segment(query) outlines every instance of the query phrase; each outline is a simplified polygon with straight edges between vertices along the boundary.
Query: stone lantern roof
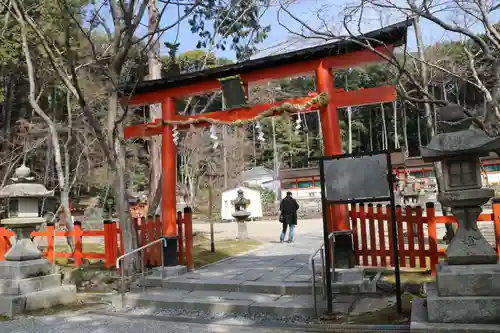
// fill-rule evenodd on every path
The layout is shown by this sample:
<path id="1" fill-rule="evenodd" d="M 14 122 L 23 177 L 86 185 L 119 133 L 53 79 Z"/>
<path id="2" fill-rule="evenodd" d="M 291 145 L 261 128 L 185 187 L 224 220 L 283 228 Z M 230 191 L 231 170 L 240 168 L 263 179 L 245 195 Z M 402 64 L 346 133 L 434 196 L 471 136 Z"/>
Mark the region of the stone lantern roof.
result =
<path id="1" fill-rule="evenodd" d="M 490 137 L 482 130 L 470 128 L 474 118 L 466 117 L 461 106 L 455 105 L 440 108 L 439 113 L 441 117 L 440 127 L 444 132 L 434 136 L 428 145 L 420 147 L 421 155 L 424 161 L 429 162 L 441 161 L 446 158 L 469 155 L 473 155 L 479 157 L 488 156 L 490 152 L 500 148 L 500 138 L 494 138 Z"/>
<path id="2" fill-rule="evenodd" d="M 0 189 L 0 198 L 39 197 L 50 197 L 54 196 L 54 191 L 48 191 L 44 185 L 33 182 L 34 178 L 30 177 L 31 171 L 29 168 L 24 165 L 22 165 L 15 170 L 14 177 L 11 179 L 15 182 Z"/>

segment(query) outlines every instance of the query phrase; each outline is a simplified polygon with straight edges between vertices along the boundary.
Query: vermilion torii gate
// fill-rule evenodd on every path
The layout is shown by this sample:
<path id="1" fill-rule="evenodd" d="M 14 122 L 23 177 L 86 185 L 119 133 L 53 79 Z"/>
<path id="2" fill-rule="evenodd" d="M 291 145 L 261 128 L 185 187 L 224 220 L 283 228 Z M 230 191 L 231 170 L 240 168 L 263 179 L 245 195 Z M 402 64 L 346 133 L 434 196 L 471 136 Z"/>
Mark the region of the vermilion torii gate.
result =
<path id="1" fill-rule="evenodd" d="M 207 126 L 211 121 L 233 123 L 246 120 L 253 120 L 263 115 L 274 116 L 280 112 L 267 112 L 285 103 L 305 105 L 299 112 L 307 112 L 320 109 L 324 148 L 324 156 L 342 153 L 342 145 L 338 120 L 337 108 L 391 102 L 396 98 L 396 86 L 384 86 L 354 91 L 346 91 L 334 88 L 334 77 L 332 70 L 354 67 L 383 60 L 379 55 L 365 48 L 355 41 L 344 40 L 274 56 L 266 57 L 226 66 L 141 83 L 136 86 L 128 86 L 123 89 L 126 96 L 121 100 L 124 105 L 133 106 L 162 103 L 162 119 L 156 119 L 152 123 L 135 125 L 125 128 L 124 133 L 125 139 L 157 135 L 162 135 L 162 165 L 163 175 L 161 208 L 163 235 L 167 240 L 167 247 L 165 255 L 165 265 L 172 266 L 177 264 L 176 201 L 176 147 L 172 139 L 174 125 L 179 129 L 187 129 L 192 123 L 196 126 Z M 317 95 L 290 99 L 274 103 L 249 106 L 191 116 L 177 115 L 175 99 L 187 96 L 211 92 L 221 89 L 221 79 L 239 75 L 244 87 L 282 78 L 310 75 L 314 73 L 316 78 L 317 93 L 328 98 L 326 103 L 321 103 Z M 411 22 L 406 21 L 360 36 L 360 40 L 378 41 L 376 48 L 379 52 L 388 55 L 392 53 L 395 47 L 402 45 L 406 40 L 407 29 Z M 350 229 L 346 206 L 333 206 L 329 212 L 328 231 Z"/>

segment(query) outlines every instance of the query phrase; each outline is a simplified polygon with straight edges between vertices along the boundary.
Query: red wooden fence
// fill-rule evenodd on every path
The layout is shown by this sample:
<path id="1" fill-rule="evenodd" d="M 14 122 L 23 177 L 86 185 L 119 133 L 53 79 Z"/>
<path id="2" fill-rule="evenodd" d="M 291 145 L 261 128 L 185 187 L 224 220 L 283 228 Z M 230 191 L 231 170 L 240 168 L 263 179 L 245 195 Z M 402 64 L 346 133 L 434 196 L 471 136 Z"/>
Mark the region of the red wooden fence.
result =
<path id="1" fill-rule="evenodd" d="M 81 223 L 75 222 L 74 232 L 56 231 L 54 225 L 49 225 L 45 231 L 32 232 L 31 237 L 47 237 L 47 248 L 44 254 L 51 262 L 58 258 L 73 258 L 76 268 L 82 265 L 84 259 L 102 259 L 108 268 L 115 267 L 116 259 L 124 253 L 123 244 L 123 236 L 118 224 L 114 221 L 105 221 L 103 230 L 82 230 Z M 440 257 L 445 257 L 445 250 L 438 247 L 437 236 L 437 224 L 456 223 L 455 217 L 449 216 L 435 216 L 434 204 L 428 203 L 426 209 L 426 216 L 423 216 L 421 207 L 413 208 L 396 206 L 396 215 L 399 250 L 400 267 L 431 268 L 433 273 Z M 392 231 L 391 206 L 369 205 L 354 205 L 350 212 L 354 246 L 357 261 L 358 265 L 383 267 L 394 266 Z M 179 212 L 177 216 L 178 224 L 178 243 L 179 263 L 187 265 L 189 269 L 193 269 L 192 240 L 192 220 L 191 211 L 188 207 L 183 214 Z M 138 218 L 134 219 L 140 246 L 160 238 L 162 233 L 161 222 L 158 216 L 154 218 Z M 493 207 L 493 213 L 480 215 L 477 222 L 493 221 L 495 228 L 495 238 L 497 251 L 500 255 L 500 203 L 494 202 Z M 104 237 L 104 253 L 83 252 L 83 237 Z M 63 252 L 55 251 L 54 244 L 54 237 L 74 237 L 75 252 Z M 159 266 L 161 262 L 161 244 L 149 248 L 145 253 L 144 258 L 145 264 L 151 266 Z M 0 260 L 4 260 L 4 254 L 10 247 L 10 238 L 14 234 L 0 226 Z"/>
<path id="2" fill-rule="evenodd" d="M 74 231 L 70 232 L 66 231 L 55 231 L 55 225 L 48 225 L 46 231 L 36 231 L 31 233 L 31 237 L 43 237 L 47 238 L 47 247 L 43 254 L 52 263 L 54 259 L 61 258 L 72 258 L 76 267 L 80 267 L 83 263 L 83 259 L 99 259 L 103 260 L 107 268 L 115 267 L 117 258 L 124 253 L 123 242 L 123 236 L 119 224 L 115 221 L 104 221 L 104 226 L 103 230 L 83 230 L 80 222 L 75 222 L 74 227 Z M 188 230 L 193 230 L 186 225 L 192 223 L 191 212 L 189 211 L 183 215 L 180 211 L 177 218 L 178 228 L 179 263 L 187 262 L 190 269 L 192 269 L 192 246 L 191 235 L 186 232 L 186 237 L 183 237 L 183 226 Z M 134 221 L 140 246 L 144 245 L 160 238 L 162 234 L 162 228 L 159 216 L 146 218 L 142 217 L 134 218 Z M 147 266 L 161 266 L 161 242 L 145 250 L 144 255 L 144 261 Z M 83 252 L 83 237 L 104 237 L 104 247 L 103 252 Z M 14 233 L 0 226 L 0 261 L 5 260 L 4 255 L 9 249 L 11 245 L 10 240 Z M 56 251 L 54 244 L 55 237 L 73 237 L 74 241 L 74 252 L 64 252 Z"/>
<path id="3" fill-rule="evenodd" d="M 437 224 L 457 223 L 456 218 L 452 216 L 436 216 L 433 203 L 428 203 L 426 207 L 426 216 L 423 216 L 421 207 L 412 208 L 396 206 L 396 217 L 400 267 L 425 268 L 430 268 L 434 275 L 435 267 L 440 257 L 445 257 L 445 249 L 438 248 L 437 233 Z M 353 205 L 350 214 L 353 233 L 353 240 L 356 258 L 358 265 L 383 267 L 388 266 L 394 266 L 393 250 L 391 207 L 387 206 L 367 204 Z M 494 223 L 496 249 L 500 255 L 500 203 L 494 202 L 493 207 L 493 213 L 479 215 L 478 223 L 489 221 Z M 423 232 L 427 230 L 427 238 Z"/>

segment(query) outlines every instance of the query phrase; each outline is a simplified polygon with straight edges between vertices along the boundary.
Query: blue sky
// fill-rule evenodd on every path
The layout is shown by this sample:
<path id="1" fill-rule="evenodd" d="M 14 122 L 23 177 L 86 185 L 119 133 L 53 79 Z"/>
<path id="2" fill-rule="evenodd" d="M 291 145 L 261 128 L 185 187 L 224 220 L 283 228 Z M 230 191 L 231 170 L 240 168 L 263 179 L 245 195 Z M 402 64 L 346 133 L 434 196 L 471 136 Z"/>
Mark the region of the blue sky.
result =
<path id="1" fill-rule="evenodd" d="M 317 17 L 317 11 L 333 27 L 340 28 L 340 23 L 343 16 L 341 12 L 342 7 L 350 0 L 299 0 L 289 7 L 290 11 L 312 26 L 319 27 L 320 23 Z M 271 31 L 266 41 L 258 49 L 263 50 L 258 56 L 263 56 L 272 53 L 284 52 L 293 48 L 301 48 L 312 46 L 312 41 L 304 41 L 288 33 L 286 29 L 277 23 L 278 6 L 268 8 L 262 19 L 262 25 L 271 25 Z M 189 25 L 186 20 L 176 29 L 172 29 L 163 35 L 161 44 L 162 54 L 166 53 L 163 43 L 167 41 L 171 42 L 177 39 L 180 44 L 180 52 L 196 49 L 197 35 L 191 33 Z M 427 21 L 422 21 L 424 43 L 429 44 L 442 41 L 457 39 L 457 35 L 446 31 Z M 381 27 L 380 13 L 371 13 L 362 28 L 364 33 Z M 177 19 L 177 10 L 175 6 L 170 6 L 163 16 L 161 26 L 167 25 Z M 384 25 L 403 20 L 405 17 L 391 12 L 382 19 Z M 283 14 L 281 18 L 291 30 L 300 31 L 300 24 Z M 223 51 L 219 50 L 212 50 L 219 56 L 235 59 L 234 51 L 230 50 Z M 415 46 L 414 32 L 411 28 L 409 32 L 408 47 L 413 50 Z M 452 20 L 453 12 L 442 18 L 448 21 Z M 281 44 L 293 45 L 285 50 L 282 46 L 272 47 Z M 472 28 L 477 32 L 481 32 L 481 28 L 476 25 Z M 496 15 L 495 19 L 500 20 L 500 15 Z"/>

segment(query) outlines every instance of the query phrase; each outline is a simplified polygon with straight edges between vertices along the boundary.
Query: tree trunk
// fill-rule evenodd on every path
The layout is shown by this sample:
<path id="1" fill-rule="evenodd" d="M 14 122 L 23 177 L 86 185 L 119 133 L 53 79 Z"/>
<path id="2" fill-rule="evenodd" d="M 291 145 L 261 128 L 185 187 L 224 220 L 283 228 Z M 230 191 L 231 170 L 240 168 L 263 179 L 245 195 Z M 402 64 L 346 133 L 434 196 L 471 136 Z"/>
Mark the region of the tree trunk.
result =
<path id="1" fill-rule="evenodd" d="M 351 107 L 347 107 L 348 121 L 348 152 L 351 153 L 352 153 L 352 144 L 353 146 L 352 139 L 352 111 Z"/>
<path id="2" fill-rule="evenodd" d="M 255 127 L 255 122 L 252 127 L 252 131 L 253 135 L 252 134 L 253 148 L 253 155 L 254 167 L 258 166 L 257 165 L 256 145 L 256 141 L 255 136 L 256 136 Z"/>
<path id="3" fill-rule="evenodd" d="M 399 144 L 399 140 L 397 126 L 397 103 L 395 100 L 393 103 L 393 112 L 394 130 L 394 145 L 395 149 L 399 149 L 400 148 Z"/>
<path id="4" fill-rule="evenodd" d="M 64 174 L 59 139 L 58 133 L 54 123 L 38 104 L 36 96 L 36 82 L 34 70 L 27 39 L 26 29 L 23 22 L 21 25 L 21 29 L 23 52 L 25 57 L 28 75 L 29 85 L 29 102 L 35 113 L 45 122 L 49 129 L 51 143 L 54 150 L 55 165 L 61 194 L 61 204 L 63 208 L 67 230 L 71 233 L 73 230 L 73 224 L 71 220 L 71 214 L 69 208 L 69 200 L 68 185 Z M 73 252 L 74 248 L 72 240 L 68 237 L 68 244 Z"/>
<path id="5" fill-rule="evenodd" d="M 406 156 L 410 155 L 409 154 L 408 136 L 407 129 L 407 123 L 406 106 L 403 102 L 402 109 L 403 127 L 403 133 L 404 141 Z"/>
<path id="6" fill-rule="evenodd" d="M 210 174 L 209 179 L 208 189 L 209 193 L 208 202 L 209 203 L 208 212 L 208 216 L 210 224 L 210 236 L 211 248 L 211 252 L 215 252 L 214 228 L 213 211 L 212 213 L 213 201 L 213 178 Z"/>
<path id="7" fill-rule="evenodd" d="M 382 126 L 382 149 L 388 149 L 388 144 L 387 129 L 385 117 L 385 109 L 383 105 L 384 104 L 381 104 L 381 108 Z"/>
<path id="8" fill-rule="evenodd" d="M 224 189 L 227 189 L 229 185 L 228 178 L 228 173 L 227 154 L 227 130 L 226 125 L 222 125 L 222 139 L 223 145 L 222 143 L 223 157 L 223 163 L 224 183 Z"/>
<path id="9" fill-rule="evenodd" d="M 108 144 L 114 156 L 108 156 L 109 163 L 115 174 L 114 185 L 114 189 L 116 209 L 118 215 L 120 228 L 123 236 L 123 246 L 125 253 L 129 253 L 138 247 L 137 232 L 132 218 L 127 196 L 127 191 L 125 174 L 126 166 L 126 155 L 125 148 L 122 144 L 123 138 L 123 129 L 121 123 L 115 124 L 116 120 L 123 111 L 118 103 L 118 93 L 110 86 L 111 93 L 108 100 Z M 138 266 L 138 254 L 125 257 L 123 264 L 127 274 L 131 274 Z"/>
<path id="10" fill-rule="evenodd" d="M 421 130 L 420 117 L 419 110 L 416 110 L 417 127 L 417 131 L 419 147 L 422 146 L 422 139 Z"/>
<path id="11" fill-rule="evenodd" d="M 307 153 L 306 166 L 309 167 L 309 161 L 311 156 L 310 152 L 310 148 L 309 139 L 308 131 L 307 130 L 305 134 L 306 136 L 306 147 Z"/>
<path id="12" fill-rule="evenodd" d="M 279 170 L 278 169 L 278 155 L 276 137 L 276 133 L 275 118 L 273 117 L 271 118 L 272 126 L 273 148 L 273 173 L 274 179 L 272 180 L 276 183 L 273 184 L 274 191 L 275 189 L 275 194 L 276 200 L 280 200 L 281 196 L 281 189 L 276 184 L 278 177 Z"/>
<path id="13" fill-rule="evenodd" d="M 154 136 L 149 139 L 150 161 L 149 188 L 148 203 L 148 215 L 155 214 L 162 196 L 161 189 L 162 174 L 161 163 L 161 136 Z M 150 43 L 151 45 L 148 51 L 148 58 L 149 80 L 161 79 L 161 71 L 162 65 L 160 59 L 160 48 L 159 39 L 156 33 L 159 25 L 159 12 L 156 4 L 156 0 L 149 0 L 148 11 L 149 18 L 148 25 L 148 32 L 151 37 Z M 149 105 L 150 115 L 150 120 L 153 121 L 157 119 L 161 119 L 162 115 L 161 104 Z"/>
<path id="14" fill-rule="evenodd" d="M 372 151 L 374 150 L 373 139 L 372 119 L 372 110 L 370 107 L 369 112 L 369 133 L 370 139 L 370 151 Z"/>
<path id="15" fill-rule="evenodd" d="M 427 101 L 427 97 L 425 93 L 428 93 L 429 81 L 429 75 L 425 57 L 425 49 L 422 38 L 420 22 L 420 17 L 416 15 L 414 22 L 414 28 L 417 45 L 417 48 L 419 60 L 420 74 L 421 83 L 424 93 L 423 100 Z M 426 120 L 425 122 L 426 126 L 426 132 L 430 140 L 436 133 L 435 129 L 433 125 L 431 105 L 426 101 L 424 104 L 424 112 Z M 434 169 L 438 190 L 441 191 L 442 187 L 443 175 L 441 163 L 439 162 L 434 164 Z M 453 225 L 446 223 L 446 239 L 449 243 L 453 238 L 455 233 Z M 447 207 L 442 206 L 443 217 L 447 215 Z"/>

